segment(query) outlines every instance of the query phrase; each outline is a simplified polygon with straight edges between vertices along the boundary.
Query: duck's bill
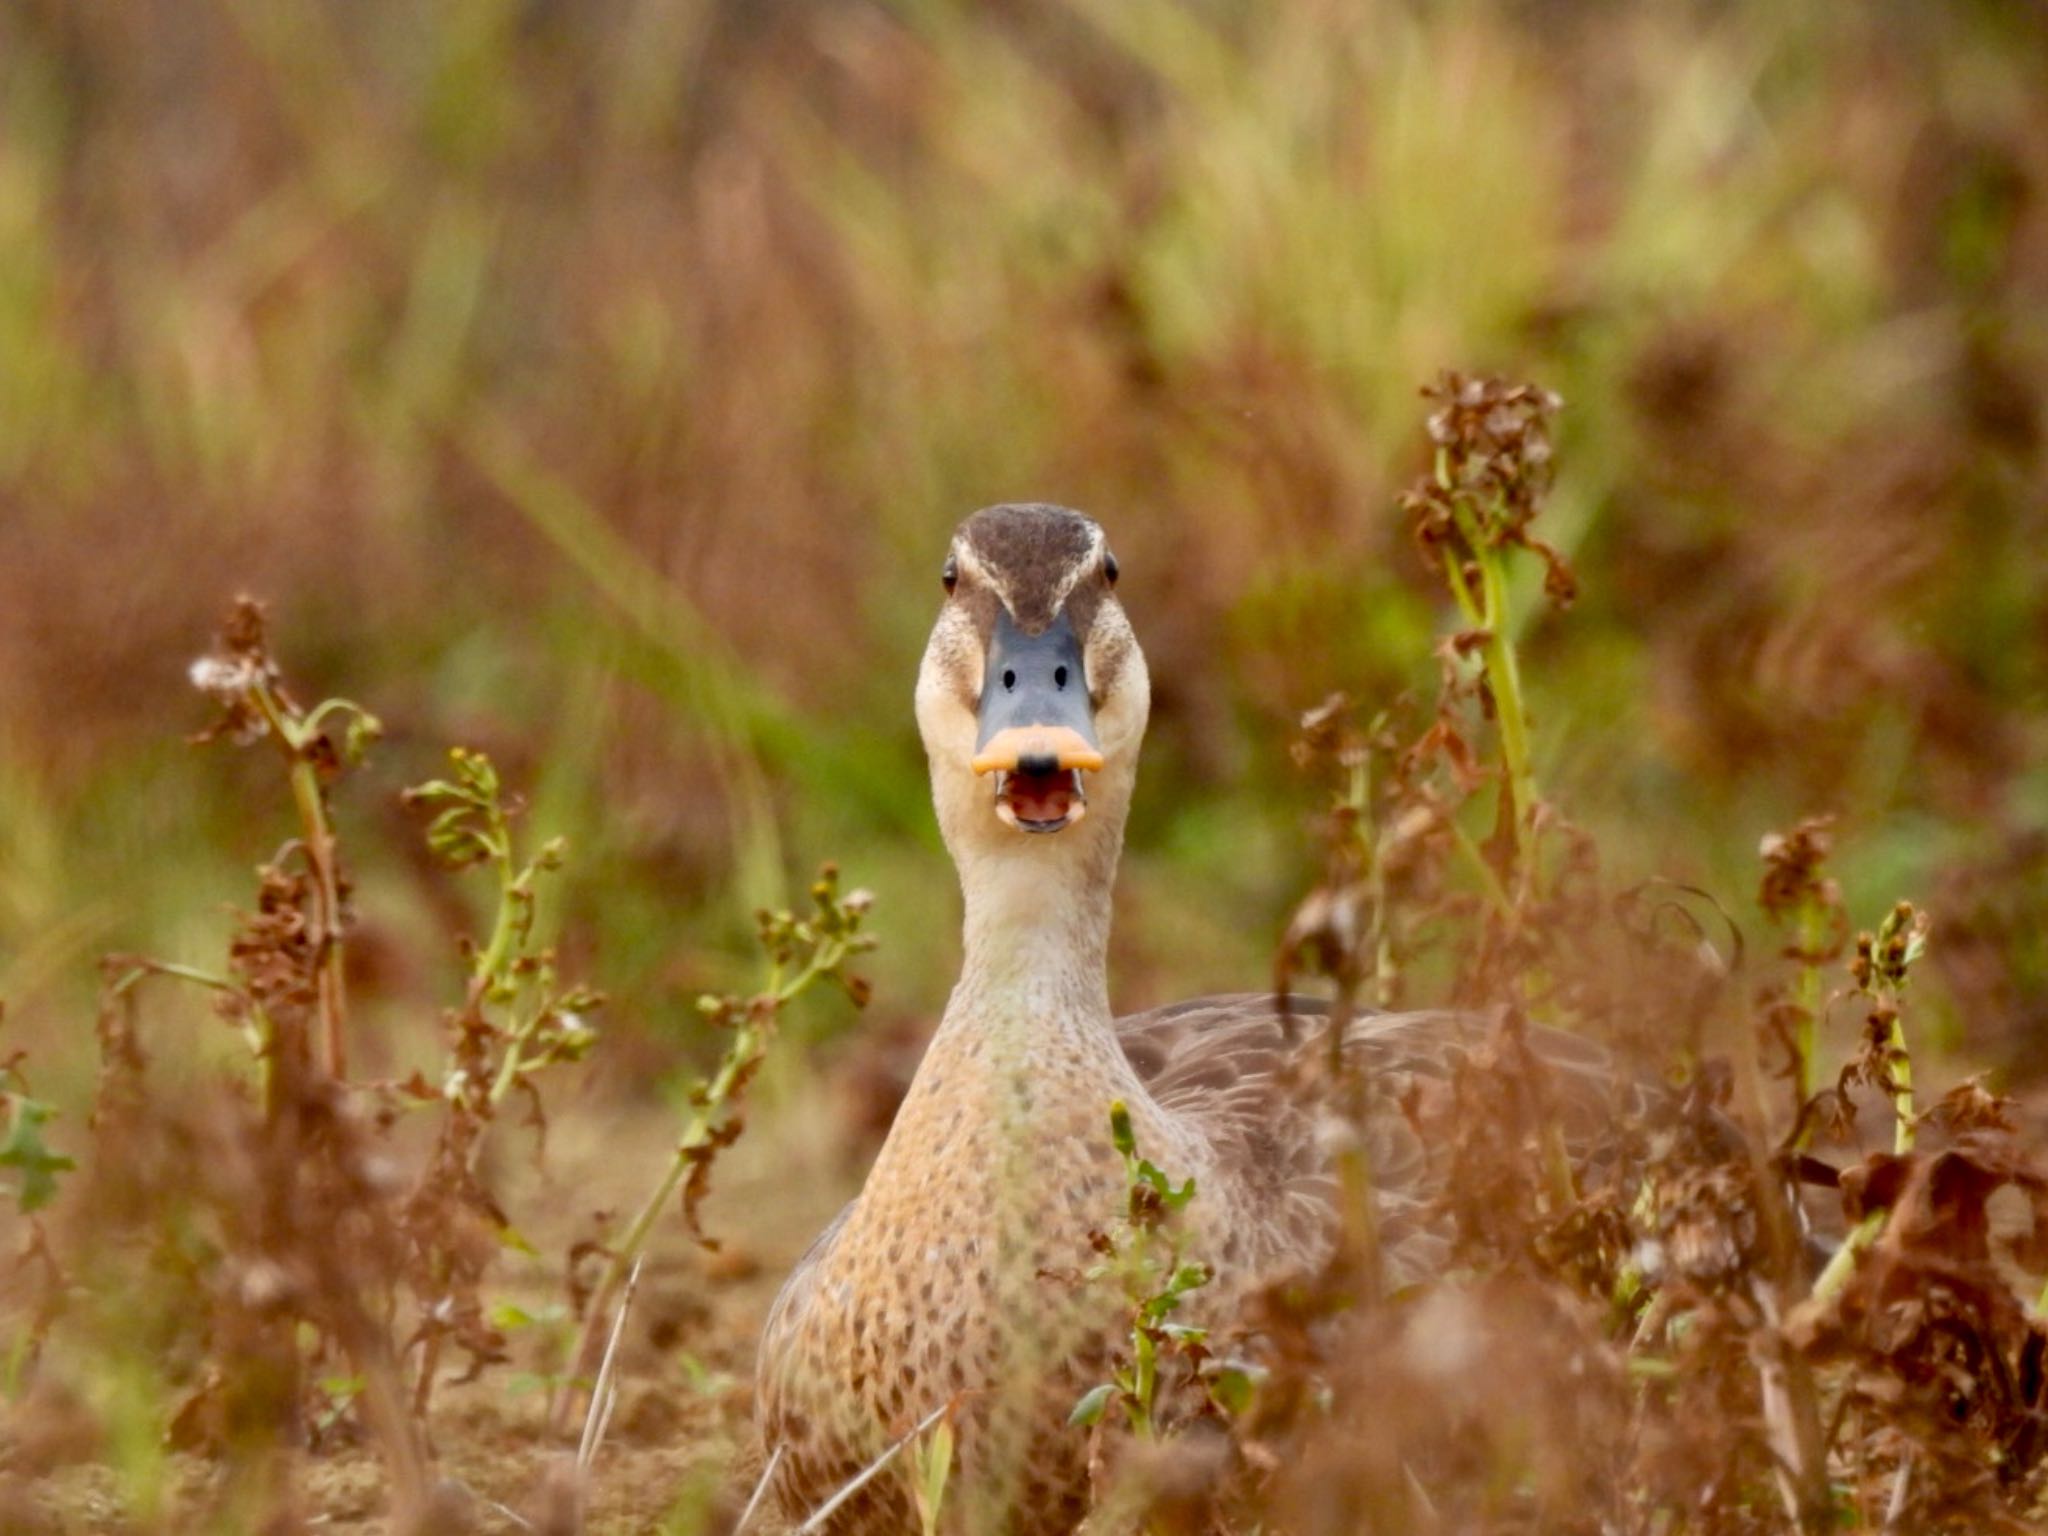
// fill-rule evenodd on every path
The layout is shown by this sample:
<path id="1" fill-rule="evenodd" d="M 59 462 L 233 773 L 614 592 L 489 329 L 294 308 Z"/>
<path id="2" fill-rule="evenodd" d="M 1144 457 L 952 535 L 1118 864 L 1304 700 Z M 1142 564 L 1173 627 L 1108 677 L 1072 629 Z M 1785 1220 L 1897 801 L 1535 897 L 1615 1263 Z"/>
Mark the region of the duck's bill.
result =
<path id="1" fill-rule="evenodd" d="M 980 742 L 971 763 L 975 774 L 993 776 L 995 813 L 1007 825 L 1033 833 L 1056 832 L 1081 820 L 1087 806 L 1082 774 L 1101 770 L 1105 761 L 1096 737 L 1081 646 L 1064 612 L 1037 635 L 1026 635 L 1002 611 L 998 616 L 986 665 L 978 717 Z"/>
<path id="2" fill-rule="evenodd" d="M 1103 759 L 1100 750 L 1076 730 L 1062 725 L 1007 728 L 995 733 L 971 761 L 976 774 L 993 777 L 996 815 L 1006 824 L 1033 833 L 1056 832 L 1079 821 L 1085 814 L 1087 800 L 1082 773 L 1101 769 Z"/>

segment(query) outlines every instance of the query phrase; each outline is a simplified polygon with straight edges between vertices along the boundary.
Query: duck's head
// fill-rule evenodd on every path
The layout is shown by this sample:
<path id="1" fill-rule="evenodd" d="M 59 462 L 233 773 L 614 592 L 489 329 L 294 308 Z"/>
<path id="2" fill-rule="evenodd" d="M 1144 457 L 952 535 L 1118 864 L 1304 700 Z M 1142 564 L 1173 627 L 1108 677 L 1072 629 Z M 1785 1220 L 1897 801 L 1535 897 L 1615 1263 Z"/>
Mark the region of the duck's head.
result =
<path id="1" fill-rule="evenodd" d="M 919 672 L 916 703 L 942 829 L 955 854 L 1033 841 L 1056 842 L 1079 824 L 1095 823 L 1091 838 L 1120 833 L 1151 701 L 1145 661 L 1115 593 L 1118 569 L 1101 526 L 1077 512 L 1047 504 L 1009 504 L 980 510 L 958 526 L 942 568 L 945 597 Z"/>

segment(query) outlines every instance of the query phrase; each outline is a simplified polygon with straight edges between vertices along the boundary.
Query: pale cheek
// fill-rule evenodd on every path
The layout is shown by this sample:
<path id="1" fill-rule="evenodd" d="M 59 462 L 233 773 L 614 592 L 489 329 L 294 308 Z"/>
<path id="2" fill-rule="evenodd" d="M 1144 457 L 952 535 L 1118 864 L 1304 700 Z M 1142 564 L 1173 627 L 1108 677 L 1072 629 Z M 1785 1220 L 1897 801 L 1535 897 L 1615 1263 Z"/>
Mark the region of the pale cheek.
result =
<path id="1" fill-rule="evenodd" d="M 1104 749 L 1109 752 L 1134 749 L 1144 734 L 1149 714 L 1149 680 L 1142 666 L 1131 666 L 1127 663 L 1126 671 L 1097 716 L 1097 733 Z"/>
<path id="2" fill-rule="evenodd" d="M 916 715 L 921 735 L 928 754 L 935 764 L 956 765 L 964 769 L 973 755 L 977 731 L 975 720 L 941 684 L 921 685 L 916 694 Z"/>

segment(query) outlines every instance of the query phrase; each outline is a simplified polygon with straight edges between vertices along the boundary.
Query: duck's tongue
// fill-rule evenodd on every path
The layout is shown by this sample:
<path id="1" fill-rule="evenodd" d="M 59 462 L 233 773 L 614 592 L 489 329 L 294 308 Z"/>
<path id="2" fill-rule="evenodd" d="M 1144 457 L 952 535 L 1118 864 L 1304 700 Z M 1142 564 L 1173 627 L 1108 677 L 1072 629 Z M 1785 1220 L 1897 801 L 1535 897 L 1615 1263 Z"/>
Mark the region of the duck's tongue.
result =
<path id="1" fill-rule="evenodd" d="M 995 795 L 998 815 L 1007 823 L 1029 832 L 1055 832 L 1081 819 L 1086 810 L 1080 770 L 1055 770 L 1046 773 L 1011 772 L 1000 774 Z"/>

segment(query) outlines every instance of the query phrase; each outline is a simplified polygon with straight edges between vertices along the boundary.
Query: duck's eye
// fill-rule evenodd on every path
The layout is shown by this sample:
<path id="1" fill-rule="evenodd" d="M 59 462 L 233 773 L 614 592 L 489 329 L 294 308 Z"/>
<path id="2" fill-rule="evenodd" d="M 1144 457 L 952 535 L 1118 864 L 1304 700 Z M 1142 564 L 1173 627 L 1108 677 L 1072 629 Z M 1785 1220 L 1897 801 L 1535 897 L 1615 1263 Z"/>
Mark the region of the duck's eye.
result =
<path id="1" fill-rule="evenodd" d="M 1103 568 L 1106 581 L 1112 586 L 1116 584 L 1119 574 L 1119 568 L 1115 556 L 1111 553 L 1105 552 L 1104 564 Z"/>
<path id="2" fill-rule="evenodd" d="M 942 584 L 949 595 L 954 592 L 957 585 L 958 575 L 957 559 L 949 555 L 942 568 Z"/>

